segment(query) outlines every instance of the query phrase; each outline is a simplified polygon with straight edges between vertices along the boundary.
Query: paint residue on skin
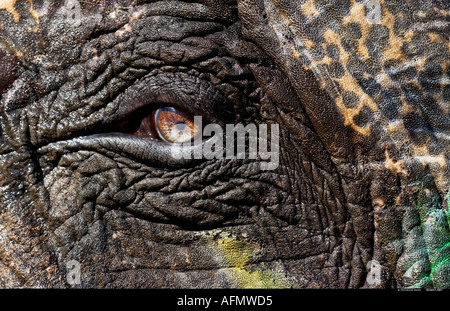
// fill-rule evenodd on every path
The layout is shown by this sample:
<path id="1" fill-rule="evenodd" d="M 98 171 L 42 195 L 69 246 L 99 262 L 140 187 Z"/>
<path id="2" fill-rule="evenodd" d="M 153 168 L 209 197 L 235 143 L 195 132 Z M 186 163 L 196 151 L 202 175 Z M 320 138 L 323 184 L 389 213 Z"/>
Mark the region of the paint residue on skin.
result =
<path id="1" fill-rule="evenodd" d="M 16 4 L 17 0 L 0 0 L 0 10 L 5 10 L 11 14 L 14 22 L 17 23 L 20 21 L 21 16 L 17 10 L 16 9 Z M 32 0 L 26 0 L 29 2 L 30 6 L 29 11 L 37 23 L 39 23 L 39 20 L 41 16 L 35 9 Z"/>
<path id="2" fill-rule="evenodd" d="M 20 19 L 20 14 L 16 11 L 15 6 L 16 0 L 0 0 L 0 10 L 6 10 L 13 16 L 14 22 L 18 23 Z"/>
<path id="3" fill-rule="evenodd" d="M 245 288 L 290 288 L 291 285 L 287 278 L 280 272 L 265 268 L 252 263 L 257 258 L 261 250 L 257 243 L 248 241 L 244 238 L 240 239 L 222 232 L 216 238 L 211 240 L 214 251 L 218 253 L 219 257 L 229 265 L 229 268 L 226 268 L 228 276 L 238 287 Z"/>

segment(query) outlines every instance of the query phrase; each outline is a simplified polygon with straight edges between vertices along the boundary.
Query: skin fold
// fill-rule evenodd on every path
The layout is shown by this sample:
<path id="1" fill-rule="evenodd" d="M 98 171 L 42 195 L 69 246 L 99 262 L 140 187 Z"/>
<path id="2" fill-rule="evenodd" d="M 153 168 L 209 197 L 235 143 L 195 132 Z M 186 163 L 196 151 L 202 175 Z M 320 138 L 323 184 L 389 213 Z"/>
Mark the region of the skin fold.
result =
<path id="1" fill-rule="evenodd" d="M 222 0 L 156 1 L 135 0 L 75 1 L 0 0 L 0 287 L 107 288 L 450 288 L 449 79 L 450 58 L 449 29 L 450 6 L 444 1 L 268 0 Z M 261 170 L 262 159 L 177 159 L 171 155 L 171 143 L 152 136 L 133 135 L 123 124 L 161 107 L 173 107 L 193 116 L 202 116 L 204 124 L 279 124 L 279 166 L 274 170 Z M 73 285 L 67 277 L 73 270 L 70 261 L 79 263 L 79 282 Z"/>

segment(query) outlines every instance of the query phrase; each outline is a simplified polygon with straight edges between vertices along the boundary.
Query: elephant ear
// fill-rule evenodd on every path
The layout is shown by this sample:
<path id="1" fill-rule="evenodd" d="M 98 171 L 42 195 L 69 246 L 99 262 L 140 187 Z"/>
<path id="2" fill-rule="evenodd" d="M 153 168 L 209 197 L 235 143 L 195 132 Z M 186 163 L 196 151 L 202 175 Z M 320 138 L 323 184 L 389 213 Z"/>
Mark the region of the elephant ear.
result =
<path id="1" fill-rule="evenodd" d="M 449 169 L 450 129 L 449 107 L 450 91 L 448 72 L 450 63 L 449 22 L 449 3 L 444 1 L 326 0 L 241 0 L 239 6 L 244 35 L 264 49 L 285 72 L 310 118 L 316 131 L 336 164 L 348 162 L 365 166 L 372 174 L 371 200 L 375 215 L 375 238 L 387 257 L 398 258 L 397 270 L 404 285 L 450 287 L 450 242 L 448 205 L 450 201 Z M 401 214 L 398 226 L 404 230 L 395 237 L 388 237 L 380 226 L 395 228 L 383 220 L 389 215 L 387 209 Z M 398 181 L 390 185 L 386 173 Z M 388 192 L 389 187 L 397 190 Z"/>

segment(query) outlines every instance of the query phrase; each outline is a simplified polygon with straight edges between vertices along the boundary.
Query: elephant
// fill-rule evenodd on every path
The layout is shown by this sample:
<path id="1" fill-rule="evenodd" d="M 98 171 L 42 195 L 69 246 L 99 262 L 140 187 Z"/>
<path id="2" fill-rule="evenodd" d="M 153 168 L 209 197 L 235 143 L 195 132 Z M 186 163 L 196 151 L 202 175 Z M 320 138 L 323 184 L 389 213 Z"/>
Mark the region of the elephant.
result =
<path id="1" fill-rule="evenodd" d="M 410 288 L 441 289 L 450 287 L 449 80 L 449 2 L 442 0 L 179 0 L 1 1 L 0 11 L 0 288 Z M 199 150 L 217 136 L 193 138 L 205 125 L 213 123 L 221 127 L 244 125 L 245 156 L 218 157 L 238 142 L 234 135 L 224 149 L 212 145 L 216 157 L 176 157 L 173 150 Z M 250 127 L 267 130 L 267 147 L 277 156 L 274 167 L 263 169 L 268 157 L 247 157 L 251 139 Z M 265 140 L 260 137 L 253 142 L 261 147 Z M 202 126 L 195 122 L 194 117 L 202 117 Z"/>

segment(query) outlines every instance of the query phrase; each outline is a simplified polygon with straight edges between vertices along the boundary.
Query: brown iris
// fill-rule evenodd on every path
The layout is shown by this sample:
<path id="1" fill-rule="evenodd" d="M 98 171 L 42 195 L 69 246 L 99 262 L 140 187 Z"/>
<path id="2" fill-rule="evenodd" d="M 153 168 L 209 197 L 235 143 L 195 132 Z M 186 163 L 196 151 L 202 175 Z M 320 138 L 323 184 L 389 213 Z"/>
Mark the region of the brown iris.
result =
<path id="1" fill-rule="evenodd" d="M 198 127 L 194 123 L 193 117 L 172 107 L 164 107 L 156 110 L 153 114 L 155 125 L 156 131 L 159 137 L 164 140 L 168 142 L 179 143 L 190 141 L 195 137 L 199 130 Z"/>
<path id="2" fill-rule="evenodd" d="M 194 123 L 193 116 L 190 115 L 173 107 L 164 107 L 153 111 L 146 117 L 142 119 L 136 116 L 124 122 L 120 125 L 123 131 L 140 137 L 151 138 L 159 138 L 162 140 L 173 143 L 181 143 L 190 141 L 199 133 L 199 128 Z"/>

